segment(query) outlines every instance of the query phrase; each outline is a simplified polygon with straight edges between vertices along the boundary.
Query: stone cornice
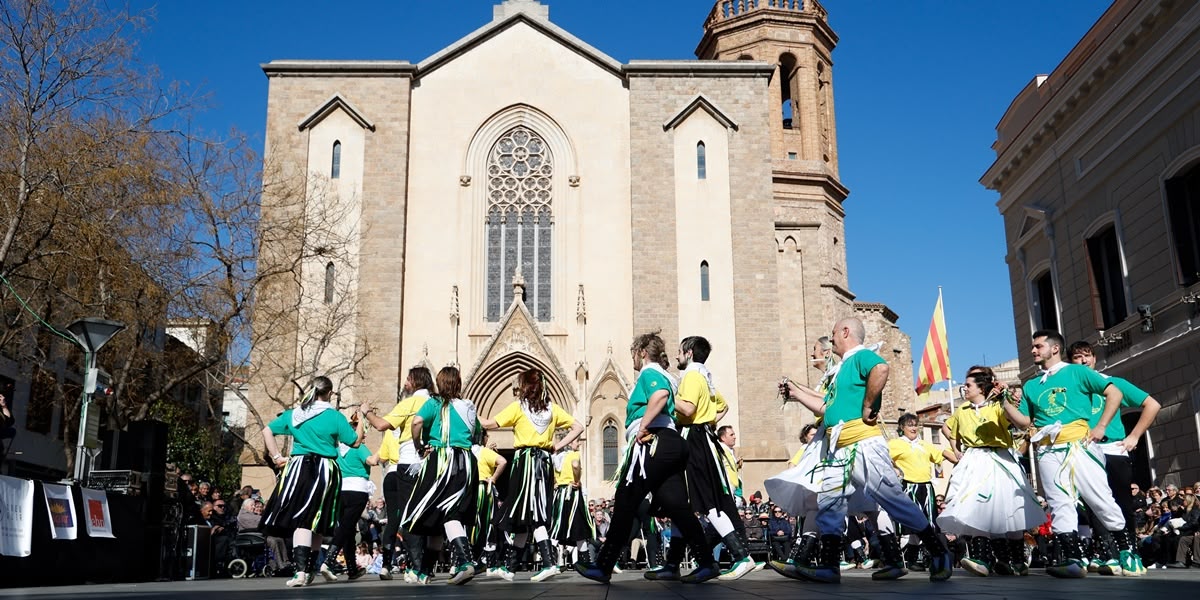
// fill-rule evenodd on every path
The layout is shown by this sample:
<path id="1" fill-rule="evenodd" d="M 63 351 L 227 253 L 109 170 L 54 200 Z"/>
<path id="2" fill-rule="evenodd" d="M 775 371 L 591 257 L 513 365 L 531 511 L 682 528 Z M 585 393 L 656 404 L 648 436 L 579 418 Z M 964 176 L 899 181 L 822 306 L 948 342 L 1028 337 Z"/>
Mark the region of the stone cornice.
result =
<path id="1" fill-rule="evenodd" d="M 1098 40 L 1090 40 L 1091 30 L 1041 85 L 1053 86 L 1048 92 L 1049 96 L 1012 141 L 1002 146 L 997 140 L 997 158 L 980 179 L 980 183 L 989 189 L 1000 191 L 1011 175 L 1022 166 L 1025 161 L 1057 137 L 1057 128 L 1070 116 L 1074 115 L 1085 99 L 1102 90 L 1098 83 L 1112 72 L 1151 29 L 1176 0 L 1158 0 L 1137 19 L 1129 19 L 1140 6 L 1135 2 L 1117 2 L 1108 11 L 1128 12 L 1110 32 Z M 1008 203 L 1004 197 L 998 204 L 1002 213 L 1007 209 Z M 1013 102 L 1005 116 L 1019 108 Z M 1094 29 L 1108 19 L 1101 17 Z"/>
<path id="2" fill-rule="evenodd" d="M 283 76 L 333 77 L 345 76 L 368 77 L 412 77 L 418 67 L 406 61 L 388 61 L 384 60 L 374 61 L 350 60 L 345 61 L 327 60 L 276 60 L 259 65 L 268 77 Z"/>
<path id="3" fill-rule="evenodd" d="M 624 73 L 630 77 L 641 76 L 709 77 L 715 76 L 738 77 L 772 77 L 776 67 L 768 63 L 755 61 L 672 60 L 636 60 L 623 66 Z"/>

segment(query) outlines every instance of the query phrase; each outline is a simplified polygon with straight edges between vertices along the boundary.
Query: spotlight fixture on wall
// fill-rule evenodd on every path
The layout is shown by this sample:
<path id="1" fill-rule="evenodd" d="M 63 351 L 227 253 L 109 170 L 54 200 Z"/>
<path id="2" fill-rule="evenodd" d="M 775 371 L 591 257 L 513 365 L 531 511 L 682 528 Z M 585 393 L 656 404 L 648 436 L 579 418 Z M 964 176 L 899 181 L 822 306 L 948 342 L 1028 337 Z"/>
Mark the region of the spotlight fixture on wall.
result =
<path id="1" fill-rule="evenodd" d="M 1144 333 L 1152 333 L 1154 330 L 1154 318 L 1150 304 L 1144 304 L 1137 307 L 1137 311 L 1141 318 L 1141 331 Z"/>

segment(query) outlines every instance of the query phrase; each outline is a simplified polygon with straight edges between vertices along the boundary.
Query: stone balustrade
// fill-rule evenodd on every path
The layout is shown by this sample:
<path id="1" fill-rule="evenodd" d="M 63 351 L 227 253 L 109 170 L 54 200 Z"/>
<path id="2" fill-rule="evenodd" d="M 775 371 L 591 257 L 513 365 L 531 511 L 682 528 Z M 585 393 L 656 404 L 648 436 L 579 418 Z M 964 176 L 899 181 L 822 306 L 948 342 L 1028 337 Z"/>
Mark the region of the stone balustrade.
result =
<path id="1" fill-rule="evenodd" d="M 731 19 L 759 10 L 768 10 L 803 13 L 813 14 L 822 19 L 827 18 L 827 13 L 817 0 L 718 0 L 705 23 L 710 26 L 714 23 Z"/>

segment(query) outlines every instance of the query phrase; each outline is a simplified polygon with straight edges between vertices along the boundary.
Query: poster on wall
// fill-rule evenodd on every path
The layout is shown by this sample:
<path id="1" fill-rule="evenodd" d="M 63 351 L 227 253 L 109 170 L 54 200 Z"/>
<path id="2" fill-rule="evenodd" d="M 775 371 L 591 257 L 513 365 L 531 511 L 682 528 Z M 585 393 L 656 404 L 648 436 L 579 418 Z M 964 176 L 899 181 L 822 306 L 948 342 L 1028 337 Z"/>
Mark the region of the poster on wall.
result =
<path id="1" fill-rule="evenodd" d="M 104 491 L 84 488 L 81 492 L 85 507 L 85 516 L 88 535 L 93 538 L 100 537 L 114 538 L 108 501 Z"/>
<path id="2" fill-rule="evenodd" d="M 77 530 L 76 515 L 71 488 L 66 486 L 44 483 L 43 488 L 50 522 L 51 534 L 52 539 L 61 540 L 75 540 L 77 536 Z"/>
<path id="3" fill-rule="evenodd" d="M 34 482 L 0 475 L 0 555 L 23 557 L 31 555 L 33 498 Z"/>

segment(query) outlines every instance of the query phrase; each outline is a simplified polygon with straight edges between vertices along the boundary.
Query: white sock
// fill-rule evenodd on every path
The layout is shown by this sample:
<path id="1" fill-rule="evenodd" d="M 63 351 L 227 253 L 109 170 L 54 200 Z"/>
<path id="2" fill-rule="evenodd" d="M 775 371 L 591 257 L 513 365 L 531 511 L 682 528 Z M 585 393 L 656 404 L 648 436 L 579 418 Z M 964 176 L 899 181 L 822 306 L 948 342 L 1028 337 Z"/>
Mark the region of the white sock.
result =
<path id="1" fill-rule="evenodd" d="M 717 532 L 719 536 L 723 537 L 734 531 L 734 527 L 730 518 L 721 511 L 715 508 L 708 511 L 707 515 L 710 522 Z"/>
<path id="2" fill-rule="evenodd" d="M 446 537 L 449 540 L 466 537 L 465 529 L 461 522 L 456 520 L 454 520 L 445 522 L 444 526 Z"/>
<path id="3" fill-rule="evenodd" d="M 301 529 L 296 529 L 293 534 L 293 546 L 300 546 L 313 547 L 313 534 L 311 530 Z"/>
<path id="4" fill-rule="evenodd" d="M 548 540 L 549 538 L 547 530 L 544 526 L 539 526 L 533 531 L 533 535 L 535 542 L 540 543 L 540 542 Z"/>

